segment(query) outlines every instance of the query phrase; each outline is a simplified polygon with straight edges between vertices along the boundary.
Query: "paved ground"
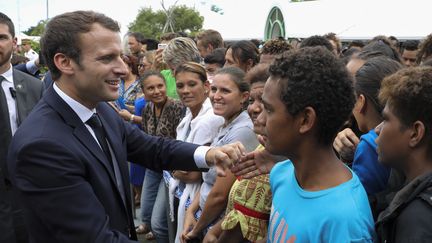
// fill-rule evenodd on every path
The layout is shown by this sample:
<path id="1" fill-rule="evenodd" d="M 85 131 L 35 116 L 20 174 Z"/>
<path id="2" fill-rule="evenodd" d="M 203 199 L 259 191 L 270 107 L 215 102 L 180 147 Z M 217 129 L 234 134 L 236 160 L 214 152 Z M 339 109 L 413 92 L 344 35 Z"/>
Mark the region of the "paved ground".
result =
<path id="1" fill-rule="evenodd" d="M 146 243 L 156 243 L 156 241 L 150 241 L 146 240 L 144 236 L 146 235 L 143 234 L 138 234 L 138 238 L 139 242 Z M 140 220 L 138 219 L 140 208 L 136 208 L 135 210 L 136 214 L 136 218 L 135 216 L 134 221 L 135 226 L 138 226 L 140 224 Z"/>

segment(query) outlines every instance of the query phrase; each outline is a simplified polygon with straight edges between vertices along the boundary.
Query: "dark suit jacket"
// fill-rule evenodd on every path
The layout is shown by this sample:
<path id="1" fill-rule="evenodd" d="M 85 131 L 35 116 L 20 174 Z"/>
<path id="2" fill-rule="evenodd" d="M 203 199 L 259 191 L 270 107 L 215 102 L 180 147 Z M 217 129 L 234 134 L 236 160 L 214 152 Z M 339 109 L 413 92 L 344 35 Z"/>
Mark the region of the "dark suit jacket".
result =
<path id="1" fill-rule="evenodd" d="M 120 169 L 127 201 L 125 206 L 122 200 L 110 165 L 97 143 L 78 116 L 58 95 L 51 86 L 45 93 L 42 100 L 16 133 L 10 147 L 8 160 L 9 170 L 14 183 L 20 191 L 27 210 L 26 219 L 32 240 L 36 242 L 128 242 L 129 238 L 136 239 L 131 211 L 127 161 L 133 161 L 154 170 L 169 169 L 198 170 L 192 157 L 197 145 L 147 135 L 134 126 L 122 120 L 118 114 L 106 103 L 100 103 L 96 109 L 106 130 L 108 140 L 112 146 Z"/>
<path id="2" fill-rule="evenodd" d="M 10 143 L 11 136 L 4 141 L 1 141 L 0 152 L 0 233 L 0 242 L 14 242 L 14 232 L 15 230 L 13 224 L 18 224 L 23 222 L 17 222 L 13 223 L 13 219 L 12 215 L 15 214 L 15 221 L 19 220 L 21 212 L 19 205 L 19 201 L 16 200 L 13 189 L 10 185 L 6 167 L 7 149 Z M 41 97 L 43 89 L 41 81 L 33 77 L 15 69 L 13 69 L 13 79 L 16 92 L 16 99 L 15 97 L 17 111 L 18 127 L 29 114 Z M 25 232 L 16 233 L 25 237 Z M 2 116 L 10 116 L 7 114 L 0 114 Z"/>
<path id="3" fill-rule="evenodd" d="M 34 74 L 30 73 L 28 69 L 27 68 L 25 63 L 21 64 L 19 64 L 14 66 L 14 69 L 18 70 L 32 76 L 36 78 L 39 78 L 39 74 L 40 74 L 39 70 L 35 73 Z"/>

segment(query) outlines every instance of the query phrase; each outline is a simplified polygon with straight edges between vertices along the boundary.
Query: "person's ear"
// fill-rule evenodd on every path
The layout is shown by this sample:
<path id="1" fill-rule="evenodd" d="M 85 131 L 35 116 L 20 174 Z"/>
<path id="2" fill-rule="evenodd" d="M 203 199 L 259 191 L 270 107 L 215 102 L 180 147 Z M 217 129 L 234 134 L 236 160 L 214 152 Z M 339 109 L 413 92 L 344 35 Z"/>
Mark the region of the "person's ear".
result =
<path id="1" fill-rule="evenodd" d="M 297 115 L 296 116 L 298 120 L 299 126 L 299 133 L 304 134 L 310 131 L 311 131 L 315 124 L 317 119 L 315 110 L 311 107 L 307 107 Z"/>
<path id="2" fill-rule="evenodd" d="M 241 104 L 243 105 L 248 101 L 249 97 L 249 91 L 246 91 L 242 93 L 241 96 Z"/>
<path id="3" fill-rule="evenodd" d="M 246 72 L 250 70 L 253 66 L 253 60 L 252 59 L 248 59 L 246 63 Z"/>
<path id="4" fill-rule="evenodd" d="M 367 101 L 366 97 L 362 94 L 360 94 L 357 99 L 358 105 L 358 109 L 359 113 L 364 114 L 366 113 L 367 107 Z"/>
<path id="5" fill-rule="evenodd" d="M 210 91 L 211 86 L 210 88 L 210 83 L 207 79 L 204 83 L 204 88 L 206 96 L 207 95 L 209 95 Z"/>
<path id="6" fill-rule="evenodd" d="M 410 134 L 409 146 L 413 148 L 421 144 L 424 139 L 426 130 L 424 123 L 420 121 L 415 121 L 411 126 L 411 127 L 407 129 L 411 129 Z"/>
<path id="7" fill-rule="evenodd" d="M 53 59 L 55 65 L 60 72 L 65 74 L 68 75 L 72 75 L 74 72 L 74 67 L 73 63 L 74 63 L 71 59 L 62 53 L 56 53 Z"/>
<path id="8" fill-rule="evenodd" d="M 16 50 L 17 49 L 17 45 L 18 41 L 17 37 L 13 37 L 13 41 L 12 39 L 13 45 L 13 49 Z"/>

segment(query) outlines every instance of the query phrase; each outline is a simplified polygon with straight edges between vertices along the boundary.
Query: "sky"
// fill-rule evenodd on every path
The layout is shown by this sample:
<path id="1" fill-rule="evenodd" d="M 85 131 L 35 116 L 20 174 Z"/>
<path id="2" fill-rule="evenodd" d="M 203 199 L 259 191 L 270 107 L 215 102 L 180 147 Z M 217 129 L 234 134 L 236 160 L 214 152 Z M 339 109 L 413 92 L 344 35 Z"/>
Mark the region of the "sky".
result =
<path id="1" fill-rule="evenodd" d="M 47 1 L 48 3 L 48 18 L 62 13 L 77 10 L 92 10 L 101 12 L 118 21 L 121 25 L 121 33 L 124 34 L 128 31 L 127 27 L 135 18 L 141 8 L 146 7 L 151 7 L 155 10 L 161 9 L 161 0 L 52 0 L 0 0 L 0 10 L 11 18 L 15 25 L 16 32 L 24 31 L 31 27 L 36 25 L 40 20 L 46 19 L 47 15 Z M 185 5 L 197 9 L 204 18 L 204 29 L 212 28 L 220 31 L 223 36 L 234 39 L 240 39 L 239 32 L 239 28 L 243 28 L 241 34 L 256 37 L 262 38 L 264 31 L 266 16 L 271 6 L 271 1 L 259 1 L 251 6 L 251 1 L 245 0 L 178 0 L 177 5 Z M 211 4 L 219 6 L 224 13 L 223 15 L 210 11 Z M 175 3 L 175 0 L 164 0 L 166 6 L 170 6 Z M 245 8 L 248 5 L 248 11 L 237 11 Z M 245 25 L 252 27 L 245 29 Z M 257 14 L 261 16 L 258 19 Z"/>
<path id="2" fill-rule="evenodd" d="M 177 5 L 184 5 L 196 8 L 204 18 L 203 29 L 214 29 L 220 32 L 225 40 L 235 40 L 257 38 L 262 39 L 268 14 L 273 6 L 278 6 L 283 13 L 287 37 L 307 37 L 311 35 L 333 32 L 346 39 L 367 39 L 379 34 L 388 35 L 404 38 L 422 38 L 432 32 L 430 28 L 430 10 L 432 6 L 432 1 L 428 0 L 321 0 L 309 2 L 293 3 L 288 0 L 165 0 L 165 6 L 171 6 L 177 1 Z M 151 7 L 155 10 L 161 9 L 161 0 L 11 0 L 0 0 L 0 10 L 9 16 L 14 22 L 17 30 L 23 31 L 35 25 L 41 20 L 47 18 L 47 1 L 48 1 L 48 16 L 52 17 L 65 12 L 77 10 L 94 10 L 106 14 L 119 22 L 121 26 L 121 34 L 125 34 L 128 30 L 127 26 L 133 21 L 141 8 L 146 7 Z M 211 5 L 216 5 L 222 9 L 223 15 L 210 11 Z"/>

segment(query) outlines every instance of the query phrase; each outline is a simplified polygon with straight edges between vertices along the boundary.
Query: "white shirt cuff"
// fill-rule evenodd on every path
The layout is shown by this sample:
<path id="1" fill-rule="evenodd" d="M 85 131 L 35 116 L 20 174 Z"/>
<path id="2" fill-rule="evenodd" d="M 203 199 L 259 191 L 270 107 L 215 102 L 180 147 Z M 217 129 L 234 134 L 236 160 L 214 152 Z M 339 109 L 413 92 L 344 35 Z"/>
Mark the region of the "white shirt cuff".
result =
<path id="1" fill-rule="evenodd" d="M 34 75 L 38 70 L 39 68 L 35 65 L 35 61 L 34 60 L 32 61 L 28 61 L 26 64 L 26 68 L 28 72 Z"/>
<path id="2" fill-rule="evenodd" d="M 195 163 L 198 168 L 210 168 L 208 164 L 207 163 L 205 158 L 206 154 L 211 147 L 207 146 L 200 146 L 195 150 L 194 155 L 194 159 Z"/>

